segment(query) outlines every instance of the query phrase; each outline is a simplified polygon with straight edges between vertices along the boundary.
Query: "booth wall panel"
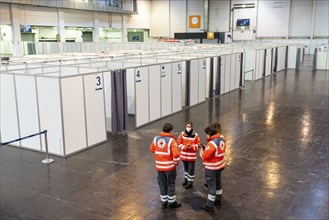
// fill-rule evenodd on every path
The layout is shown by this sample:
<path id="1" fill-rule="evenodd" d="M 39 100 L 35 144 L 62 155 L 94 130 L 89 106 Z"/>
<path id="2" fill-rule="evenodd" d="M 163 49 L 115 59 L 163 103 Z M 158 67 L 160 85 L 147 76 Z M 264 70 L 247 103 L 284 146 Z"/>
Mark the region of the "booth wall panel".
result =
<path id="1" fill-rule="evenodd" d="M 225 78 L 226 78 L 225 74 L 226 60 L 226 56 L 221 56 L 221 65 L 220 69 L 221 67 L 220 82 L 220 94 L 226 93 L 225 92 Z"/>
<path id="2" fill-rule="evenodd" d="M 62 100 L 63 116 L 65 148 L 65 153 L 69 154 L 87 147 L 86 127 L 85 118 L 84 100 L 83 93 L 83 82 L 81 76 L 76 76 L 78 77 L 64 78 L 61 79 L 62 89 Z"/>
<path id="3" fill-rule="evenodd" d="M 182 91 L 181 92 L 182 96 L 181 94 L 181 103 L 184 107 L 186 102 L 185 100 L 186 88 L 187 84 L 186 86 L 186 63 L 184 60 L 182 63 L 182 69 L 181 78 L 182 76 L 181 81 L 182 79 L 181 84 L 182 82 L 181 87 Z"/>
<path id="4" fill-rule="evenodd" d="M 149 102 L 150 110 L 150 121 L 152 121 L 160 118 L 161 116 L 161 86 L 160 88 L 161 82 L 160 69 L 160 65 L 155 65 L 157 66 L 150 66 L 149 69 L 149 90 L 150 98 Z"/>
<path id="5" fill-rule="evenodd" d="M 27 136 L 33 134 L 40 132 L 38 114 L 37 97 L 35 80 L 35 76 L 30 76 L 16 75 L 16 86 L 17 96 L 18 110 L 20 131 L 21 137 Z M 36 137 L 29 138 L 21 141 L 21 146 L 23 147 L 30 148 L 36 150 L 41 150 L 40 140 L 40 136 L 34 136 Z"/>
<path id="6" fill-rule="evenodd" d="M 256 53 L 256 63 L 255 76 L 255 80 L 257 80 L 261 77 L 259 76 L 260 74 L 260 66 L 261 60 L 260 55 L 261 57 L 260 52 L 260 50 L 257 50 Z"/>
<path id="7" fill-rule="evenodd" d="M 256 51 L 246 51 L 245 56 L 245 80 L 253 80 L 254 78 L 255 69 L 256 63 Z"/>
<path id="8" fill-rule="evenodd" d="M 240 60 L 242 61 L 240 62 L 243 62 L 241 66 L 242 68 L 242 75 L 241 73 L 242 81 L 242 86 L 246 85 L 245 84 L 245 80 L 244 76 L 245 70 L 246 54 L 247 53 L 243 53 L 242 52 L 243 56 Z"/>
<path id="9" fill-rule="evenodd" d="M 235 89 L 239 88 L 240 74 L 241 64 L 242 61 L 241 60 L 241 54 L 236 54 L 235 57 L 236 57 L 235 70 L 235 74 L 234 89 Z"/>
<path id="10" fill-rule="evenodd" d="M 277 71 L 281 71 L 283 69 L 282 66 L 282 58 L 283 60 L 282 56 L 283 58 L 282 47 L 278 47 L 278 59 L 277 63 L 278 61 L 277 66 Z"/>
<path id="11" fill-rule="evenodd" d="M 59 155 L 64 156 L 63 132 L 62 125 L 62 118 L 61 109 L 59 79 L 54 78 L 38 77 L 37 80 L 37 84 L 39 103 L 40 125 L 41 131 L 47 130 L 48 143 L 48 147 L 49 153 L 53 153 Z M 42 138 L 42 150 L 45 151 L 45 145 L 43 135 Z"/>
<path id="12" fill-rule="evenodd" d="M 13 75 L 1 74 L 0 75 L 0 117 L 1 141 L 4 142 L 10 141 L 19 138 L 19 132 L 17 115 L 16 100 L 15 94 L 14 77 Z M 10 145 L 20 146 L 20 142 L 15 142 Z"/>
<path id="13" fill-rule="evenodd" d="M 206 95 L 206 81 L 207 63 L 207 59 L 199 59 L 199 81 L 198 79 L 199 85 L 199 90 L 198 99 L 198 103 L 205 101 Z"/>
<path id="14" fill-rule="evenodd" d="M 267 76 L 271 74 L 271 67 L 272 53 L 271 49 L 266 49 L 266 64 L 265 75 Z"/>
<path id="15" fill-rule="evenodd" d="M 224 93 L 226 93 L 230 91 L 230 79 L 231 75 L 230 77 L 231 71 L 231 58 L 230 56 L 232 55 L 226 55 L 225 62 L 225 78 L 224 89 Z"/>
<path id="16" fill-rule="evenodd" d="M 323 70 L 327 69 L 328 63 L 327 65 L 328 59 L 328 52 L 317 52 L 317 67 L 315 68 Z"/>
<path id="17" fill-rule="evenodd" d="M 106 128 L 108 132 L 111 132 L 112 130 L 112 102 L 111 77 L 111 72 L 104 72 L 103 75 L 104 82 L 104 86 L 105 106 L 106 124 Z M 127 73 L 127 80 L 129 78 Z M 128 107 L 129 105 L 129 100 L 128 102 Z M 129 110 L 129 107 L 128 108 Z"/>
<path id="18" fill-rule="evenodd" d="M 235 89 L 236 72 L 236 62 L 237 64 L 236 56 L 235 54 L 231 54 L 231 63 L 230 78 L 230 87 L 229 91 L 231 91 Z"/>
<path id="19" fill-rule="evenodd" d="M 85 111 L 86 116 L 87 130 L 87 141 L 88 147 L 106 140 L 107 138 L 106 131 L 105 114 L 104 91 L 103 74 L 98 72 L 97 74 L 85 75 L 84 78 L 85 105 L 86 113 Z"/>
<path id="20" fill-rule="evenodd" d="M 217 78 L 217 73 L 218 57 L 216 56 L 214 57 L 213 58 L 213 88 L 215 91 Z"/>
<path id="21" fill-rule="evenodd" d="M 272 51 L 272 57 L 271 61 L 272 63 L 271 72 L 274 72 L 275 62 L 276 51 L 276 47 L 274 47 Z"/>
<path id="22" fill-rule="evenodd" d="M 136 127 L 138 127 L 145 124 L 149 122 L 149 93 L 148 89 L 149 79 L 148 67 L 143 67 L 139 68 L 135 68 L 135 77 L 137 80 L 137 74 L 140 74 L 139 79 L 140 77 L 140 81 L 136 80 L 135 84 L 135 88 L 136 92 L 135 94 L 136 102 Z"/>
<path id="23" fill-rule="evenodd" d="M 172 113 L 183 110 L 182 109 L 182 67 L 182 63 L 180 62 L 176 63 L 172 63 L 171 65 L 172 65 Z"/>
<path id="24" fill-rule="evenodd" d="M 163 67 L 165 68 L 161 78 L 161 108 L 162 106 L 161 113 L 162 117 L 166 116 L 172 113 L 172 78 L 171 63 L 167 64 L 160 65 L 160 71 L 163 71 Z"/>
<path id="25" fill-rule="evenodd" d="M 128 114 L 135 115 L 136 110 L 135 109 L 135 70 L 133 69 L 128 69 L 126 70 L 127 86 L 127 92 L 128 110 Z"/>
<path id="26" fill-rule="evenodd" d="M 207 62 L 206 66 L 209 67 L 209 68 L 206 69 L 205 85 L 205 89 L 206 93 L 205 94 L 206 98 L 209 98 L 210 96 L 209 92 L 210 82 L 210 69 L 211 69 L 210 66 L 210 58 L 207 58 L 206 61 Z M 214 65 L 213 66 L 214 68 Z"/>
<path id="27" fill-rule="evenodd" d="M 287 68 L 295 69 L 296 67 L 297 51 L 297 46 L 294 46 L 292 45 L 288 47 L 288 63 Z"/>
<path id="28" fill-rule="evenodd" d="M 199 78 L 198 80 L 199 72 L 199 60 L 195 59 L 197 60 L 191 60 L 190 65 L 191 65 L 190 72 L 190 106 L 192 106 L 198 103 L 199 89 L 199 82 L 198 84 Z"/>

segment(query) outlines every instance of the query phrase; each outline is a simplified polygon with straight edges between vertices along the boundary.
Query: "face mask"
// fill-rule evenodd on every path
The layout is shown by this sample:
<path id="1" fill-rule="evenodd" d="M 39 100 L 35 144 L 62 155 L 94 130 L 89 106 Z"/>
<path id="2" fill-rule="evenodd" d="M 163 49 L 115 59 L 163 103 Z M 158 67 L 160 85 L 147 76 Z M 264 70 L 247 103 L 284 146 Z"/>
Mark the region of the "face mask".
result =
<path id="1" fill-rule="evenodd" d="M 191 128 L 187 127 L 186 126 L 186 131 L 189 132 L 191 131 Z"/>

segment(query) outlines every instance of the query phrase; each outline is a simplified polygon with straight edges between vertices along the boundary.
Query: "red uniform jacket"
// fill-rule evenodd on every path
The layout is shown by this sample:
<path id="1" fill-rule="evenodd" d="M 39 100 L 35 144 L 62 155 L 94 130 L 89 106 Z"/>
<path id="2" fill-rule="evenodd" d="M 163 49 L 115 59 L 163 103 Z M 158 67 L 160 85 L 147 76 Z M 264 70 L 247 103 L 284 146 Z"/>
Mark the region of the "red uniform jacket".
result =
<path id="1" fill-rule="evenodd" d="M 183 131 L 183 132 L 180 133 L 177 143 L 181 151 L 181 156 L 180 154 L 181 160 L 191 162 L 196 161 L 197 157 L 196 153 L 199 148 L 200 144 L 200 141 L 199 136 L 196 132 L 192 131 L 192 133 L 190 136 Z M 190 148 L 188 149 L 187 147 L 189 144 Z"/>
<path id="2" fill-rule="evenodd" d="M 206 169 L 215 170 L 217 170 L 225 168 L 225 164 L 224 157 L 226 149 L 226 145 L 225 142 L 224 137 L 219 134 L 215 134 L 207 139 L 207 144 L 201 156 Z"/>
<path id="3" fill-rule="evenodd" d="M 157 136 L 156 136 L 150 146 L 150 151 L 155 154 L 156 165 L 156 169 L 160 171 L 170 171 L 174 169 L 179 162 L 180 158 L 180 154 L 177 145 L 175 138 L 170 134 L 168 133 L 162 132 Z"/>

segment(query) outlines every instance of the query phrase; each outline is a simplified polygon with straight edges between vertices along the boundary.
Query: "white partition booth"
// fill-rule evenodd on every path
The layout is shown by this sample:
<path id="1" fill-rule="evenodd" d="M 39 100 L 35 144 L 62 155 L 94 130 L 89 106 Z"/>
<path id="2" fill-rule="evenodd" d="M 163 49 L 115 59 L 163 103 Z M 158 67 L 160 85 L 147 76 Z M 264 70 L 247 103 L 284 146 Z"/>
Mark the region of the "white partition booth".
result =
<path id="1" fill-rule="evenodd" d="M 316 53 L 316 69 L 323 70 L 329 70 L 329 55 L 328 51 L 319 51 L 317 52 Z"/>
<path id="2" fill-rule="evenodd" d="M 275 72 L 276 72 L 286 69 L 287 65 L 286 66 L 287 62 L 287 47 L 286 45 L 284 46 L 278 46 L 276 50 L 276 57 L 275 68 Z"/>
<path id="3" fill-rule="evenodd" d="M 31 75 L 27 69 L 25 73 L 8 72 L 0 74 L 1 86 L 1 113 L 0 117 L 1 133 L 1 138 L 2 142 L 10 141 L 19 138 L 47 130 L 49 153 L 65 157 L 74 153 L 105 141 L 107 140 L 105 120 L 105 112 L 103 82 L 103 73 L 77 74 L 77 68 L 59 67 L 62 70 L 55 72 L 51 72 L 41 75 L 39 74 Z M 39 136 L 35 136 L 12 144 L 12 145 L 39 151 L 45 151 L 45 145 L 43 137 Z M 90 69 L 84 71 L 90 73 Z"/>
<path id="4" fill-rule="evenodd" d="M 219 79 L 220 84 L 220 94 L 224 94 L 228 92 L 232 91 L 240 87 L 239 82 L 240 84 L 241 70 L 241 58 L 242 54 L 240 53 L 236 53 L 232 54 L 220 55 L 220 81 Z"/>
<path id="5" fill-rule="evenodd" d="M 140 66 L 126 69 L 127 77 L 128 114 L 135 115 L 135 126 L 138 127 L 167 116 L 176 112 L 181 111 L 182 107 L 181 103 L 182 89 L 182 62 L 175 62 L 156 64 L 144 66 Z"/>

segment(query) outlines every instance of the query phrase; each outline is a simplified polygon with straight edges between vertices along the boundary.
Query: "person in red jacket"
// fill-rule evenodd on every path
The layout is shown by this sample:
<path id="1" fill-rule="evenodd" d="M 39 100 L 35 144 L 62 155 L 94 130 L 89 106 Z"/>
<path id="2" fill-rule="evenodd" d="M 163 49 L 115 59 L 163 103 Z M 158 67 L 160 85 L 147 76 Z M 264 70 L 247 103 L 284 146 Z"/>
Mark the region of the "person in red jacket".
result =
<path id="1" fill-rule="evenodd" d="M 177 143 L 180 150 L 181 150 L 180 154 L 181 153 L 180 157 L 183 162 L 184 168 L 184 181 L 183 185 L 187 189 L 192 187 L 193 185 L 195 169 L 195 162 L 197 158 L 197 150 L 199 149 L 200 143 L 199 135 L 193 130 L 193 125 L 192 121 L 189 121 L 185 123 L 185 129 L 184 131 L 180 133 Z"/>
<path id="2" fill-rule="evenodd" d="M 218 128 L 217 130 L 215 126 L 211 125 L 204 129 L 207 136 L 207 144 L 204 149 L 200 149 L 200 156 L 202 159 L 205 166 L 205 176 L 208 188 L 208 198 L 206 204 L 203 205 L 202 208 L 207 211 L 214 211 L 214 205 L 221 205 L 221 196 L 222 192 L 221 179 L 221 172 L 225 167 L 224 154 L 225 156 L 226 146 L 224 138 L 218 133 Z"/>
<path id="3" fill-rule="evenodd" d="M 150 151 L 155 154 L 156 168 L 158 172 L 158 182 L 160 189 L 160 197 L 162 204 L 162 208 L 177 208 L 182 205 L 176 201 L 175 189 L 176 173 L 176 166 L 178 165 L 180 158 L 180 153 L 177 146 L 176 140 L 174 136 L 172 136 L 173 125 L 167 122 L 163 127 L 163 132 L 156 136 L 150 146 Z"/>

